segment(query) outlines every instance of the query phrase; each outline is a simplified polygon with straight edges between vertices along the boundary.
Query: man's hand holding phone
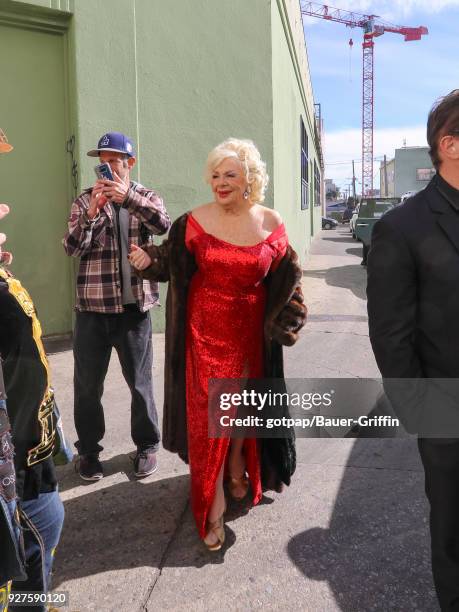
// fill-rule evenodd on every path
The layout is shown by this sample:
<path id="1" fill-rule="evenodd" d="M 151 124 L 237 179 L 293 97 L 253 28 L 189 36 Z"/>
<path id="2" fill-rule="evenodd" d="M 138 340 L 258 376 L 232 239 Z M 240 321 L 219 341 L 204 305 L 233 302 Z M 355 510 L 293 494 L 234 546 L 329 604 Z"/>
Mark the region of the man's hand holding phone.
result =
<path id="1" fill-rule="evenodd" d="M 122 204 L 126 198 L 130 186 L 128 182 L 123 181 L 119 175 L 115 172 L 113 173 L 114 179 L 113 181 L 105 179 L 103 180 L 104 186 L 103 194 L 109 201 L 117 203 Z"/>
<path id="2" fill-rule="evenodd" d="M 105 183 L 107 179 L 112 180 L 113 176 L 111 168 L 108 163 L 104 162 L 94 167 L 95 173 L 98 179 L 93 188 L 91 195 L 89 207 L 87 213 L 88 217 L 92 219 L 97 216 L 100 210 L 106 205 L 109 200 L 103 193 L 106 188 Z"/>
<path id="3" fill-rule="evenodd" d="M 102 180 L 97 180 L 95 184 L 91 193 L 90 202 L 89 207 L 87 211 L 87 215 L 89 219 L 93 219 L 99 212 L 108 202 L 107 198 L 104 196 L 103 192 L 105 188 L 104 181 Z"/>

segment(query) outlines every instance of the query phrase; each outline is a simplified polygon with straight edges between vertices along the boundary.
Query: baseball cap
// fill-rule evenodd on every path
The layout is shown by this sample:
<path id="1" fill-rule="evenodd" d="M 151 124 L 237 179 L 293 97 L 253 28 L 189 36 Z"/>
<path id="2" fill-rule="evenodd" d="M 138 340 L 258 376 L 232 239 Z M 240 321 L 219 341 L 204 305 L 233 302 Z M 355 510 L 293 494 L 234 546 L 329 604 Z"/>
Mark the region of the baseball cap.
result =
<path id="1" fill-rule="evenodd" d="M 109 151 L 123 153 L 131 157 L 135 156 L 134 146 L 132 140 L 125 135 L 119 132 L 110 132 L 105 134 L 100 138 L 96 149 L 88 151 L 87 155 L 93 157 L 98 157 L 101 151 Z"/>
<path id="2" fill-rule="evenodd" d="M 9 144 L 6 136 L 0 127 L 0 153 L 5 153 L 10 152 L 13 148 L 13 146 Z"/>

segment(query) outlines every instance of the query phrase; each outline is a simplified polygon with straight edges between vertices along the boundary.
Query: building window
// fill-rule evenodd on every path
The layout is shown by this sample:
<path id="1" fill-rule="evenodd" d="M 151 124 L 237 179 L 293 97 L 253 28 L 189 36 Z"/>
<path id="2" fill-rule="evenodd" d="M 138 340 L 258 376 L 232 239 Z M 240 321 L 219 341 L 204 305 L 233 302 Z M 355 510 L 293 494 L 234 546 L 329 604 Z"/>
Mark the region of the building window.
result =
<path id="1" fill-rule="evenodd" d="M 319 168 L 316 161 L 314 159 L 314 206 L 320 206 L 321 202 L 321 176 Z"/>
<path id="2" fill-rule="evenodd" d="M 416 177 L 418 181 L 429 181 L 432 179 L 436 172 L 434 168 L 421 168 L 416 170 Z"/>
<path id="3" fill-rule="evenodd" d="M 309 166 L 308 161 L 308 137 L 304 125 L 302 118 L 300 118 L 301 142 L 301 209 L 303 210 L 308 209 L 309 205 L 308 191 L 308 177 L 309 172 L 308 170 Z"/>

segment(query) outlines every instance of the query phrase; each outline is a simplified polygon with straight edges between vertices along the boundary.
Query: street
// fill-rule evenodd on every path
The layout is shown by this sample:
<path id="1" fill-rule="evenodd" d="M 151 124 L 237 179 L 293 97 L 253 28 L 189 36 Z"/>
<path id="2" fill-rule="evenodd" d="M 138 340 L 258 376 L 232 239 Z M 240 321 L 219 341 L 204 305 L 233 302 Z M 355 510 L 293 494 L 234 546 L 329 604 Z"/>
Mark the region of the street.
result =
<path id="1" fill-rule="evenodd" d="M 270 610 L 320 612 L 414 611 L 433 612 L 438 610 L 432 584 L 428 527 L 428 507 L 424 495 L 424 478 L 414 439 L 298 439 L 298 466 L 290 487 L 282 494 L 268 493 L 250 512 L 244 504 L 230 503 L 226 517 L 226 542 L 222 552 L 210 553 L 199 540 L 188 502 L 188 469 L 177 457 L 161 449 L 158 472 L 145 480 L 135 481 L 130 455 L 135 450 L 130 437 L 130 395 L 114 353 L 106 381 L 104 399 L 106 430 L 102 459 L 106 476 L 97 483 L 83 483 L 72 464 L 58 468 L 60 488 L 67 518 L 56 558 L 53 591 L 69 591 L 70 612 L 96 612 L 172 610 Z M 361 264 L 361 245 L 351 239 L 348 226 L 340 226 L 335 230 L 323 231 L 315 238 L 304 275 L 304 293 L 310 317 L 297 345 L 284 351 L 287 378 L 357 378 L 379 376 L 368 337 L 365 294 L 366 270 Z M 52 377 L 68 440 L 75 441 L 73 421 L 73 354 L 69 351 L 51 355 Z M 164 335 L 154 334 L 154 384 L 158 411 L 162 405 Z"/>

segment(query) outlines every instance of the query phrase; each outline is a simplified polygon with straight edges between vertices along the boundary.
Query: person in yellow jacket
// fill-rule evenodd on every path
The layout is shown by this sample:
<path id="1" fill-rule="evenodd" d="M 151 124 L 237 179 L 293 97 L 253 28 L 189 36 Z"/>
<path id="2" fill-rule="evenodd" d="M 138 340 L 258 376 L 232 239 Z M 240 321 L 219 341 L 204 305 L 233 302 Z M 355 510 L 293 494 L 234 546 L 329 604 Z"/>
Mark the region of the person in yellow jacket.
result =
<path id="1" fill-rule="evenodd" d="M 50 383 L 48 363 L 41 339 L 41 328 L 30 294 L 12 274 L 0 264 L 0 355 L 2 362 L 4 384 L 0 417 L 0 432 L 3 457 L 0 456 L 0 470 L 5 467 L 5 476 L 0 479 L 0 504 L 3 509 L 3 519 L 7 518 L 4 532 L 9 534 L 11 556 L 3 555 L 3 537 L 0 564 L 0 583 L 5 587 L 0 592 L 0 610 L 7 608 L 11 612 L 21 609 L 14 605 L 14 593 L 36 592 L 46 595 L 50 586 L 50 577 L 55 548 L 59 540 L 64 516 L 64 509 L 57 490 L 57 480 L 52 457 L 57 443 L 57 423 L 53 393 Z M 0 153 L 12 150 L 4 134 L 0 130 Z M 49 608 L 43 596 L 43 601 L 27 608 L 32 611 L 43 612 Z M 11 264 L 11 254 L 0 251 L 0 262 Z M 19 546 L 17 540 L 18 521 L 23 529 L 23 546 Z M 8 212 L 8 207 L 3 205 L 0 212 L 1 217 Z M 0 236 L 0 242 L 4 242 L 5 236 Z"/>

